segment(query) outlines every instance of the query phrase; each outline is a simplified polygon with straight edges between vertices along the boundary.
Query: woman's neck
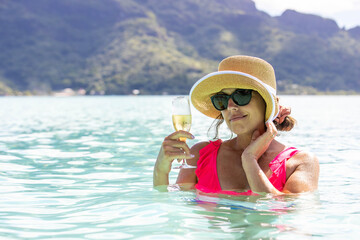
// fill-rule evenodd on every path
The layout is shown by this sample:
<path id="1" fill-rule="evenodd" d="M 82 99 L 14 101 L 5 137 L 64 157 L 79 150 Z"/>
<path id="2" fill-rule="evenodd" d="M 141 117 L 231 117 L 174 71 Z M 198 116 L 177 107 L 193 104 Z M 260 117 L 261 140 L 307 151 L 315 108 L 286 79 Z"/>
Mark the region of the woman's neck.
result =
<path id="1" fill-rule="evenodd" d="M 254 131 L 246 133 L 240 134 L 239 133 L 235 139 L 234 137 L 232 148 L 237 151 L 244 151 L 250 144 L 254 135 L 255 131 L 259 131 L 259 136 L 262 135 L 265 131 L 265 129 L 263 128 L 258 128 L 260 129 L 255 129 Z"/>

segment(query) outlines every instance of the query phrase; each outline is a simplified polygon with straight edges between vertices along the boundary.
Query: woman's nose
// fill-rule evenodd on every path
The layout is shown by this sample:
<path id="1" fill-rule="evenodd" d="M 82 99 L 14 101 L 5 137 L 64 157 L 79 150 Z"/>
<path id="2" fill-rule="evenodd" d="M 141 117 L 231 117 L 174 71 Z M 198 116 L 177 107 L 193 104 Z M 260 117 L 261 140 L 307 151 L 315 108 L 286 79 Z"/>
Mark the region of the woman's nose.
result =
<path id="1" fill-rule="evenodd" d="M 238 109 L 238 105 L 234 103 L 234 101 L 230 98 L 228 102 L 228 110 L 231 110 Z"/>

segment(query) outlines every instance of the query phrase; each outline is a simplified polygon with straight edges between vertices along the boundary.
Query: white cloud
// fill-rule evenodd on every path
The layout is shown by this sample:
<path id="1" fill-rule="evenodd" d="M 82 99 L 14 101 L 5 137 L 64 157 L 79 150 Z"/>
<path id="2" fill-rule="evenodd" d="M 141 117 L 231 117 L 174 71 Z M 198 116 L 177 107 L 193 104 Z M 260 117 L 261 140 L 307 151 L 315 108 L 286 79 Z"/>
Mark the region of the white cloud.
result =
<path id="1" fill-rule="evenodd" d="M 336 1 L 328 0 L 265 0 L 253 0 L 256 4 L 257 8 L 266 12 L 273 16 L 281 15 L 284 10 L 288 9 L 292 9 L 298 11 L 298 12 L 314 14 L 327 18 L 335 19 L 340 27 L 344 26 L 347 28 L 353 27 L 360 24 L 360 0 L 334 0 Z"/>

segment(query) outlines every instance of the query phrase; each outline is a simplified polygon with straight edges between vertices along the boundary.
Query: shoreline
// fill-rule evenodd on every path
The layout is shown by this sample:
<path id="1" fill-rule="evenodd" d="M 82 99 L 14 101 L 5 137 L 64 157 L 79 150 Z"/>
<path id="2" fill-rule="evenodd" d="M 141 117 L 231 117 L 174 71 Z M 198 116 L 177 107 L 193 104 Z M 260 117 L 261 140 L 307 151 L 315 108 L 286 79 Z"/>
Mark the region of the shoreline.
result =
<path id="1" fill-rule="evenodd" d="M 181 93 L 175 93 L 171 94 L 167 92 L 161 92 L 151 93 L 137 89 L 133 89 L 131 93 L 123 94 L 106 94 L 106 91 L 103 90 L 99 91 L 92 90 L 88 91 L 82 88 L 75 90 L 71 88 L 67 88 L 57 91 L 32 91 L 28 90 L 22 91 L 14 90 L 5 92 L 0 90 L 0 96 L 48 96 L 61 97 L 84 96 L 146 96 L 155 96 L 178 95 L 187 95 L 187 92 Z M 347 95 L 360 95 L 360 92 L 343 90 L 331 91 L 320 91 L 312 87 L 295 85 L 294 83 L 288 87 L 284 89 L 284 87 L 278 86 L 277 95 L 307 95 L 311 96 L 318 95 L 340 95 L 338 96 Z"/>
<path id="2" fill-rule="evenodd" d="M 0 97 L 60 97 L 58 98 L 65 97 L 78 97 L 97 96 L 101 96 L 105 97 L 108 96 L 169 96 L 184 95 L 188 95 L 186 94 L 68 94 L 70 95 L 64 94 L 51 93 L 49 94 L 41 94 L 27 93 L 29 92 L 24 93 L 20 92 L 22 93 L 10 94 L 0 94 Z M 284 96 L 288 95 L 295 96 L 359 96 L 360 92 L 355 92 L 335 91 L 333 92 L 318 92 L 314 93 L 292 92 L 278 92 L 277 95 L 280 96 Z"/>

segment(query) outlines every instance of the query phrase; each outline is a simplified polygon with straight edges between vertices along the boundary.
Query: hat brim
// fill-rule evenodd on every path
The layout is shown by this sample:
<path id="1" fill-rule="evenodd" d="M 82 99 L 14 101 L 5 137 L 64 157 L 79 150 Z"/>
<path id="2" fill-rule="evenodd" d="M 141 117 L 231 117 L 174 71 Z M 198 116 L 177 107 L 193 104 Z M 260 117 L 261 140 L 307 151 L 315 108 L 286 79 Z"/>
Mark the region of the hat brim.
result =
<path id="1" fill-rule="evenodd" d="M 214 94 L 226 88 L 249 89 L 257 91 L 262 97 L 266 103 L 265 122 L 272 121 L 275 119 L 278 113 L 278 103 L 276 100 L 276 95 L 275 90 L 258 79 L 248 74 L 239 72 L 231 71 L 220 71 L 218 72 L 210 73 L 199 80 L 195 83 L 190 92 L 190 97 L 192 105 L 199 111 L 209 117 L 213 118 L 217 118 L 221 112 L 215 109 L 211 101 L 210 97 Z"/>

